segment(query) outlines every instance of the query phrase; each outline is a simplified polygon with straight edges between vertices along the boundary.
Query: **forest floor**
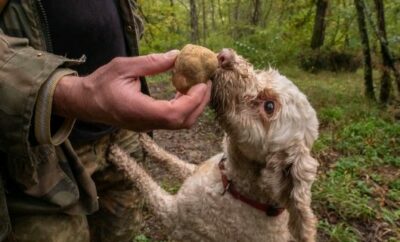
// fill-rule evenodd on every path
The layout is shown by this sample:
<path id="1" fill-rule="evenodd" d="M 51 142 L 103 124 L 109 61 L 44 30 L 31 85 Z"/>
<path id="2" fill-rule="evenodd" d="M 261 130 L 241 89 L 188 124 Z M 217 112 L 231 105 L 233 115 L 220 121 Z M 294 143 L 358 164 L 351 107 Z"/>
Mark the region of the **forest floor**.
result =
<path id="1" fill-rule="evenodd" d="M 363 98 L 363 87 L 362 72 L 350 73 L 339 73 L 323 72 L 316 74 L 307 73 L 296 68 L 282 68 L 280 72 L 288 77 L 305 93 L 316 110 L 320 121 L 320 135 L 313 149 L 313 155 L 320 163 L 318 177 L 313 187 L 313 208 L 319 219 L 318 230 L 318 241 L 350 242 L 355 241 L 377 242 L 384 241 L 400 241 L 400 121 L 393 118 L 400 107 L 398 102 L 387 108 L 383 108 Z M 223 132 L 214 119 L 213 112 L 207 108 L 194 127 L 188 130 L 170 131 L 159 130 L 154 132 L 154 139 L 161 146 L 172 153 L 189 162 L 198 163 L 221 151 L 220 145 L 223 137 Z M 145 221 L 140 235 L 134 241 L 167 241 L 167 235 L 161 224 L 144 206 Z M 143 163 L 164 189 L 172 193 L 178 190 L 181 182 L 171 176 L 159 164 L 149 159 Z M 153 96 L 160 99 L 168 99 L 174 97 L 174 89 L 170 83 L 169 76 L 150 78 L 149 85 Z"/>

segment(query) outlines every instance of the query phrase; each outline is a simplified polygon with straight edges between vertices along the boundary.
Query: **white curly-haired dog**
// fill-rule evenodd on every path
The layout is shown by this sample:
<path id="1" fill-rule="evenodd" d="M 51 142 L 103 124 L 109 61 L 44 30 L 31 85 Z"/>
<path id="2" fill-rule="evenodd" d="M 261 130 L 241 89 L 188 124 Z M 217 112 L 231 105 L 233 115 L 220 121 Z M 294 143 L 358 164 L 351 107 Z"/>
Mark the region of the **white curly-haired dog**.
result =
<path id="1" fill-rule="evenodd" d="M 186 179 L 176 195 L 171 195 L 165 191 L 145 172 L 143 168 L 116 146 L 110 148 L 110 158 L 129 178 L 134 180 L 153 211 L 170 231 L 171 239 L 182 241 L 282 241 L 315 241 L 316 229 L 316 219 L 310 206 L 311 200 L 311 186 L 316 176 L 318 162 L 310 156 L 310 150 L 314 141 L 318 135 L 318 121 L 314 110 L 303 93 L 290 81 L 275 70 L 257 71 L 247 61 L 230 49 L 223 49 L 218 56 L 220 65 L 214 77 L 211 106 L 215 110 L 218 121 L 226 133 L 223 143 L 223 153 L 216 155 L 198 166 L 180 160 L 159 147 L 146 135 L 141 136 L 142 144 L 149 154 L 164 162 L 174 174 Z"/>

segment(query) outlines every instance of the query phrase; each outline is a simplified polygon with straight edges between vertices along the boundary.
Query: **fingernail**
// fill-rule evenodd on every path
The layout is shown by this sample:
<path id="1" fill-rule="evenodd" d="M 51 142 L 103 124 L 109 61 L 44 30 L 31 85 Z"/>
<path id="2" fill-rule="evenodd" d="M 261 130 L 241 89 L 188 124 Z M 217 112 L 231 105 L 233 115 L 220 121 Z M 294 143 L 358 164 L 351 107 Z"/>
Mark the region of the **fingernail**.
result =
<path id="1" fill-rule="evenodd" d="M 180 52 L 181 51 L 175 49 L 170 51 L 169 51 L 164 54 L 168 57 L 176 57 Z"/>

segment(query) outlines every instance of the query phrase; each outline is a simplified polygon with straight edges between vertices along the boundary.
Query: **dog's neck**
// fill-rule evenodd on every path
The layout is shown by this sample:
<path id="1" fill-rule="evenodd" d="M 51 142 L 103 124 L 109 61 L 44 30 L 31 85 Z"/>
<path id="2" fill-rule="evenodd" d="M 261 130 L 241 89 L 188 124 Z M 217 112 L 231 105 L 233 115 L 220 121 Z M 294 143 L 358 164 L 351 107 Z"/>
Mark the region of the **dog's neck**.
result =
<path id="1" fill-rule="evenodd" d="M 228 138 L 226 138 L 224 142 L 224 151 L 227 158 L 225 162 L 226 174 L 228 178 L 234 185 L 239 192 L 243 195 L 259 202 L 270 202 L 269 197 L 268 191 L 267 191 L 258 185 L 259 180 L 261 176 L 261 172 L 265 165 L 265 161 L 259 162 L 252 160 L 248 158 L 242 153 L 237 145 Z"/>

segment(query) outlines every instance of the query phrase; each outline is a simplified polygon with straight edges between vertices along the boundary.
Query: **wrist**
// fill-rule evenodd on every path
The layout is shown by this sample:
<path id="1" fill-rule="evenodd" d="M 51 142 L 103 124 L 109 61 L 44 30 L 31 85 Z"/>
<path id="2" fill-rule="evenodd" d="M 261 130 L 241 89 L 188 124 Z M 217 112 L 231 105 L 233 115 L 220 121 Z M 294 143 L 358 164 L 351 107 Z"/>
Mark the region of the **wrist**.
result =
<path id="1" fill-rule="evenodd" d="M 78 110 L 77 105 L 80 102 L 76 100 L 80 95 L 76 92 L 80 89 L 76 88 L 80 78 L 76 76 L 72 75 L 67 75 L 62 77 L 57 84 L 56 88 L 54 92 L 53 101 L 53 107 L 54 113 L 60 116 L 67 117 L 75 117 L 79 116 L 76 111 Z"/>

